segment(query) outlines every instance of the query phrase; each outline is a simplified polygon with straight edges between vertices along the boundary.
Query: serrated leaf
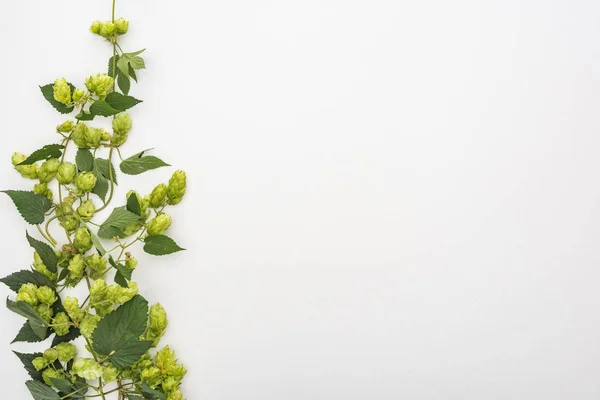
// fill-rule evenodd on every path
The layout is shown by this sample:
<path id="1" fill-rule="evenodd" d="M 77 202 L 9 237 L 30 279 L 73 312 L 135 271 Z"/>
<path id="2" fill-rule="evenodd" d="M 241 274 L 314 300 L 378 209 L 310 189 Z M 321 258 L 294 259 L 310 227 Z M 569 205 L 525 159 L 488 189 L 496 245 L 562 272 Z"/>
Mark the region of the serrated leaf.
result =
<path id="1" fill-rule="evenodd" d="M 158 256 L 171 254 L 185 249 L 176 244 L 174 240 L 169 237 L 165 235 L 153 235 L 147 237 L 144 241 L 144 251 L 149 254 Z"/>
<path id="2" fill-rule="evenodd" d="M 49 278 L 42 274 L 36 271 L 26 270 L 20 270 L 22 271 L 15 272 L 1 279 L 0 278 L 0 282 L 6 284 L 9 288 L 15 292 L 17 292 L 23 284 L 32 283 L 38 286 L 47 286 L 52 288 L 56 287 Z"/>
<path id="3" fill-rule="evenodd" d="M 37 381 L 27 381 L 26 385 L 34 399 L 35 400 L 60 400 L 60 396 L 52 388 L 41 382 Z"/>
<path id="4" fill-rule="evenodd" d="M 166 400 L 165 394 L 157 390 L 151 388 L 144 382 L 141 387 L 141 391 L 144 396 L 145 399 L 154 400 Z"/>
<path id="5" fill-rule="evenodd" d="M 137 76 L 134 69 L 130 64 L 129 67 L 129 75 L 133 80 L 137 82 Z"/>
<path id="6" fill-rule="evenodd" d="M 73 111 L 75 107 L 69 107 L 59 102 L 54 99 L 53 83 L 39 87 L 44 97 L 56 110 L 62 114 L 67 114 Z M 73 85 L 69 84 L 71 87 L 73 90 Z"/>
<path id="7" fill-rule="evenodd" d="M 116 184 L 118 184 L 117 180 L 116 171 L 113 165 L 106 159 L 97 158 L 94 162 L 94 166 L 98 173 L 102 174 L 108 181 L 112 180 Z M 110 165 L 110 170 L 108 169 Z"/>
<path id="8" fill-rule="evenodd" d="M 127 110 L 142 102 L 142 101 L 135 98 L 131 96 L 127 96 L 116 92 L 112 92 L 107 95 L 105 101 L 112 107 L 118 110 L 123 111 Z"/>
<path id="9" fill-rule="evenodd" d="M 30 224 L 34 225 L 43 223 L 45 219 L 45 213 L 49 211 L 52 206 L 52 202 L 47 197 L 28 191 L 7 190 L 2 192 L 4 192 L 11 198 L 22 217 Z"/>
<path id="10" fill-rule="evenodd" d="M 117 62 L 117 66 L 120 71 L 124 74 L 128 74 L 130 68 L 135 70 L 144 69 L 145 65 L 144 59 L 138 56 L 146 50 L 144 49 L 136 52 L 130 53 L 123 53 Z"/>
<path id="11" fill-rule="evenodd" d="M 123 94 L 128 95 L 130 90 L 131 85 L 129 76 L 122 73 L 119 73 L 117 77 L 117 83 L 120 89 L 123 93 Z"/>
<path id="12" fill-rule="evenodd" d="M 44 338 L 38 337 L 32 329 L 30 324 L 27 321 L 22 327 L 15 338 L 11 343 L 23 342 L 27 342 L 32 343 L 40 342 L 46 339 L 50 336 L 50 332 L 48 329 Z"/>
<path id="13" fill-rule="evenodd" d="M 49 380 L 51 381 L 53 387 L 57 388 L 60 391 L 68 394 L 74 391 L 73 387 L 70 381 L 63 379 L 50 378 Z"/>
<path id="14" fill-rule="evenodd" d="M 147 325 L 148 311 L 148 303 L 141 295 L 136 295 L 129 301 L 119 307 L 114 311 L 103 318 L 99 323 L 93 334 L 93 349 L 100 355 L 108 356 L 113 365 L 119 369 L 123 369 L 128 367 L 137 361 L 150 348 L 151 343 L 137 339 L 144 333 Z"/>
<path id="15" fill-rule="evenodd" d="M 62 149 L 64 149 L 64 146 L 59 144 L 51 144 L 43 147 L 35 151 L 28 157 L 22 162 L 17 165 L 30 165 L 36 162 L 53 158 L 60 158 L 62 154 Z"/>
<path id="16" fill-rule="evenodd" d="M 46 323 L 35 309 L 27 303 L 20 301 L 12 301 L 7 298 L 6 307 L 11 311 L 28 319 L 28 321 L 35 335 L 36 335 L 41 339 L 45 339 L 47 332 L 47 325 Z"/>
<path id="17" fill-rule="evenodd" d="M 69 331 L 66 335 L 61 336 L 55 335 L 55 337 L 53 338 L 51 346 L 54 347 L 58 344 L 61 343 L 68 342 L 76 339 L 81 335 L 80 330 L 80 329 L 75 327 L 71 327 Z"/>
<path id="18" fill-rule="evenodd" d="M 83 110 L 75 116 L 76 119 L 80 121 L 92 121 L 95 117 L 95 115 L 89 112 Z"/>
<path id="19" fill-rule="evenodd" d="M 107 74 L 112 77 L 114 78 L 116 76 L 117 72 L 118 71 L 116 66 L 117 64 L 118 59 L 120 58 L 118 54 L 111 57 L 110 58 L 108 62 L 108 69 Z"/>
<path id="20" fill-rule="evenodd" d="M 111 256 L 109 258 L 109 262 L 113 268 L 117 271 L 114 278 L 115 283 L 119 284 L 121 286 L 126 288 L 128 287 L 128 283 L 131 279 L 133 271 L 122 264 L 117 264 Z"/>
<path id="21" fill-rule="evenodd" d="M 42 372 L 36 370 L 32 363 L 34 359 L 43 355 L 42 353 L 32 353 L 30 354 L 13 351 L 13 352 L 20 360 L 23 364 L 27 372 L 28 372 L 32 379 L 37 380 L 42 380 Z"/>
<path id="22" fill-rule="evenodd" d="M 118 114 L 121 110 L 116 109 L 104 100 L 96 100 L 90 107 L 90 112 L 94 115 L 104 116 L 107 117 L 112 116 Z"/>
<path id="23" fill-rule="evenodd" d="M 128 211 L 125 206 L 115 208 L 105 222 L 100 227 L 98 231 L 98 236 L 101 238 L 110 239 L 116 236 L 123 237 L 122 229 L 123 229 L 140 220 L 140 216 Z"/>
<path id="24" fill-rule="evenodd" d="M 145 156 L 144 154 L 150 150 L 145 150 L 130 157 L 125 160 L 120 164 L 120 168 L 123 173 L 130 175 L 137 175 L 147 171 L 170 165 L 166 163 L 160 159 L 154 156 Z"/>
<path id="25" fill-rule="evenodd" d="M 127 210 L 131 212 L 140 216 L 142 215 L 141 206 L 139 202 L 138 197 L 135 193 L 131 193 L 127 199 L 127 204 L 126 206 Z"/>
<path id="26" fill-rule="evenodd" d="M 36 239 L 32 237 L 26 231 L 26 237 L 31 247 L 33 247 L 40 257 L 43 263 L 51 272 L 56 273 L 57 271 L 57 258 L 55 253 L 53 249 L 47 244 Z"/>
<path id="27" fill-rule="evenodd" d="M 94 167 L 94 159 L 93 155 L 89 149 L 83 149 L 79 148 L 76 154 L 76 164 L 79 171 L 92 171 Z"/>
<path id="28" fill-rule="evenodd" d="M 101 175 L 96 175 L 97 179 L 96 186 L 92 189 L 92 193 L 96 194 L 103 202 L 105 202 L 109 187 L 108 180 Z"/>

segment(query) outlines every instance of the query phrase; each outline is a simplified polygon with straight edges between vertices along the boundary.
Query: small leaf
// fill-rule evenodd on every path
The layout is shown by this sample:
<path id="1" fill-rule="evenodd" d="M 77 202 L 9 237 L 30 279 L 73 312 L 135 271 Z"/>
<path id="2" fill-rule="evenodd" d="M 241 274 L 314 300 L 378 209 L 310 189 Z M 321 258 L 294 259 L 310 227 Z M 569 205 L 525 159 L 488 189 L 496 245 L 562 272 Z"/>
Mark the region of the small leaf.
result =
<path id="1" fill-rule="evenodd" d="M 142 215 L 141 206 L 139 202 L 138 197 L 135 193 L 131 193 L 127 199 L 127 210 L 131 212 L 140 216 Z"/>
<path id="2" fill-rule="evenodd" d="M 76 157 L 76 164 L 79 171 L 92 171 L 94 167 L 94 157 L 89 149 L 83 149 L 79 148 L 77 152 Z"/>
<path id="3" fill-rule="evenodd" d="M 63 145 L 55 144 L 51 144 L 43 147 L 35 151 L 28 157 L 22 162 L 17 165 L 30 165 L 36 162 L 53 158 L 60 158 L 62 154 Z"/>
<path id="4" fill-rule="evenodd" d="M 118 110 L 123 111 L 129 109 L 142 102 L 142 101 L 137 99 L 133 97 L 124 95 L 117 92 L 112 92 L 107 95 L 105 101 L 112 107 Z"/>
<path id="5" fill-rule="evenodd" d="M 36 239 L 32 237 L 26 231 L 26 237 L 31 247 L 33 247 L 40 257 L 43 263 L 51 272 L 56 273 L 57 271 L 57 258 L 55 253 L 53 249 L 47 244 Z"/>
<path id="6" fill-rule="evenodd" d="M 109 104 L 104 100 L 96 100 L 90 107 L 90 112 L 94 115 L 104 116 L 107 117 L 112 116 L 118 114 L 121 110 L 116 109 Z"/>
<path id="7" fill-rule="evenodd" d="M 56 110 L 62 114 L 67 114 L 73 111 L 75 107 L 69 107 L 55 100 L 54 97 L 53 83 L 44 86 L 40 86 L 40 89 L 44 97 Z M 73 85 L 69 85 L 73 88 Z"/>
<path id="8" fill-rule="evenodd" d="M 96 158 L 94 164 L 95 168 L 96 168 L 98 173 L 102 174 L 102 176 L 108 180 L 118 184 L 116 175 L 116 171 L 113 165 L 106 159 Z M 108 169 L 110 164 L 110 170 Z"/>
<path id="9" fill-rule="evenodd" d="M 80 329 L 75 327 L 71 327 L 69 331 L 66 335 L 61 336 L 55 335 L 55 337 L 53 338 L 51 346 L 54 347 L 58 344 L 61 343 L 68 342 L 76 339 L 81 335 L 80 333 Z"/>
<path id="10" fill-rule="evenodd" d="M 129 66 L 129 75 L 133 80 L 137 82 L 137 77 L 135 71 L 135 70 L 130 64 Z"/>
<path id="11" fill-rule="evenodd" d="M 118 70 L 117 70 L 116 66 L 119 59 L 119 55 L 115 55 L 111 57 L 110 58 L 108 64 L 108 73 L 107 71 L 108 76 L 115 77 L 115 74 L 116 76 Z"/>
<path id="12" fill-rule="evenodd" d="M 52 202 L 46 197 L 33 192 L 25 191 L 8 190 L 4 191 L 13 201 L 22 217 L 30 224 L 34 225 L 43 223 L 45 219 L 45 213 L 49 211 L 52 206 Z"/>
<path id="13" fill-rule="evenodd" d="M 166 400 L 166 399 L 165 395 L 161 392 L 157 390 L 151 388 L 144 382 L 142 385 L 141 390 L 142 394 L 143 394 L 145 399 L 154 400 Z"/>
<path id="14" fill-rule="evenodd" d="M 127 282 L 131 280 L 133 270 L 129 269 L 125 265 L 121 264 L 117 264 L 111 256 L 109 258 L 109 262 L 117 271 L 114 278 L 115 283 L 116 283 L 123 287 L 127 288 L 128 284 Z"/>
<path id="15" fill-rule="evenodd" d="M 130 53 L 123 53 L 117 62 L 117 66 L 122 73 L 128 74 L 130 69 L 138 70 L 145 68 L 145 64 L 144 59 L 138 56 L 146 50 L 144 49 L 136 52 Z"/>
<path id="16" fill-rule="evenodd" d="M 123 237 L 122 229 L 123 229 L 140 220 L 140 216 L 129 211 L 123 206 L 114 209 L 110 216 L 107 219 L 100 227 L 98 231 L 98 236 L 101 238 L 110 239 L 116 236 Z"/>
<path id="17" fill-rule="evenodd" d="M 27 381 L 26 385 L 34 399 L 35 400 L 59 400 L 61 399 L 57 392 L 56 392 L 51 388 L 45 384 L 41 382 L 37 381 Z"/>
<path id="18" fill-rule="evenodd" d="M 85 111 L 82 110 L 80 113 L 75 116 L 76 119 L 80 121 L 90 121 L 94 119 L 95 117 L 95 115 L 89 112 Z"/>
<path id="19" fill-rule="evenodd" d="M 30 354 L 13 351 L 13 352 L 20 360 L 23 364 L 27 372 L 28 372 L 32 379 L 42 381 L 42 371 L 37 371 L 32 364 L 32 362 L 35 358 L 40 357 L 44 354 L 40 353 L 34 353 Z"/>
<path id="20" fill-rule="evenodd" d="M 97 181 L 95 187 L 92 189 L 92 193 L 96 194 L 105 203 L 106 195 L 108 192 L 109 185 L 107 179 L 103 177 L 100 173 L 100 175 L 94 175 L 97 177 Z"/>
<path id="21" fill-rule="evenodd" d="M 20 270 L 22 271 L 15 272 L 1 279 L 0 278 L 0 282 L 6 284 L 9 288 L 15 292 L 17 292 L 23 284 L 29 283 L 33 283 L 37 286 L 46 286 L 54 288 L 55 286 L 49 278 L 42 274 L 36 271 L 26 270 Z"/>
<path id="22" fill-rule="evenodd" d="M 130 90 L 131 85 L 129 76 L 124 74 L 119 72 L 119 73 L 117 77 L 117 82 L 120 89 L 123 93 L 123 94 L 128 95 Z"/>
<path id="23" fill-rule="evenodd" d="M 40 342 L 44 340 L 50 336 L 50 331 L 48 330 L 46 334 L 46 337 L 42 338 L 38 337 L 32 329 L 30 324 L 27 321 L 22 327 L 19 332 L 15 338 L 11 343 L 22 342 L 26 342 L 33 343 Z"/>
<path id="24" fill-rule="evenodd" d="M 137 175 L 147 171 L 170 165 L 160 159 L 154 156 L 147 156 L 143 155 L 150 150 L 145 150 L 128 158 L 121 163 L 120 168 L 123 173 L 130 175 Z"/>
<path id="25" fill-rule="evenodd" d="M 74 391 L 71 382 L 65 379 L 62 379 L 50 378 L 53 387 L 57 388 L 59 391 L 64 392 L 68 394 Z"/>
<path id="26" fill-rule="evenodd" d="M 160 256 L 161 255 L 166 255 L 181 251 L 185 249 L 178 246 L 174 240 L 169 237 L 165 235 L 153 235 L 147 237 L 144 241 L 144 251 L 149 254 Z"/>
<path id="27" fill-rule="evenodd" d="M 12 301 L 7 298 L 6 304 L 7 308 L 15 313 L 20 315 L 28 319 L 33 332 L 41 339 L 45 339 L 47 332 L 47 325 L 46 323 L 35 309 L 28 304 L 22 301 Z"/>

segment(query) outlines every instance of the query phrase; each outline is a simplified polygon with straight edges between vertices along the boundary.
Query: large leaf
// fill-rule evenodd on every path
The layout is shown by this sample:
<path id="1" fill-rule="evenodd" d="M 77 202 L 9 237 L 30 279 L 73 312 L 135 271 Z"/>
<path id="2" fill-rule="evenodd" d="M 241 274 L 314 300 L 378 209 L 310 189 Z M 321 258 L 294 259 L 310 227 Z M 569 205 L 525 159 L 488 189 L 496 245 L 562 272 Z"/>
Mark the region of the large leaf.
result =
<path id="1" fill-rule="evenodd" d="M 158 256 L 171 254 L 185 249 L 180 247 L 175 241 L 169 237 L 165 235 L 153 235 L 145 238 L 144 250 L 149 254 L 156 255 Z"/>
<path id="2" fill-rule="evenodd" d="M 37 381 L 27 381 L 26 384 L 31 394 L 35 400 L 59 400 L 62 398 L 54 390 L 45 384 L 41 382 Z"/>
<path id="3" fill-rule="evenodd" d="M 127 368 L 138 360 L 150 348 L 151 343 L 147 341 L 140 341 L 139 338 L 145 330 L 147 325 L 148 311 L 148 303 L 141 295 L 137 295 L 129 301 L 122 305 L 114 311 L 103 318 L 99 323 L 93 334 L 93 349 L 100 355 L 108 356 L 110 361 L 116 367 L 120 369 Z"/>
<path id="4" fill-rule="evenodd" d="M 57 111 L 63 114 L 67 114 L 73 111 L 75 107 L 69 107 L 59 102 L 54 99 L 53 83 L 44 86 L 40 86 L 40 89 L 44 97 Z M 73 92 L 73 85 L 70 84 L 72 90 Z"/>
<path id="5" fill-rule="evenodd" d="M 27 372 L 28 372 L 32 379 L 42 381 L 42 372 L 36 370 L 32 363 L 34 359 L 43 355 L 42 353 L 34 353 L 30 354 L 13 351 L 13 352 L 20 360 L 23 364 Z"/>
<path id="6" fill-rule="evenodd" d="M 101 238 L 110 239 L 116 236 L 119 237 L 124 237 L 122 230 L 132 224 L 140 220 L 140 216 L 128 211 L 125 206 L 115 208 L 105 222 L 100 227 L 98 231 L 98 236 Z"/>
<path id="7" fill-rule="evenodd" d="M 62 154 L 63 145 L 55 144 L 51 144 L 43 147 L 35 151 L 28 157 L 18 165 L 29 165 L 33 164 L 38 161 L 51 159 L 52 158 L 60 158 Z"/>
<path id="8" fill-rule="evenodd" d="M 45 219 L 45 213 L 49 211 L 52 206 L 52 202 L 46 197 L 33 192 L 27 191 L 6 190 L 4 191 L 12 200 L 17 208 L 17 209 L 26 222 L 34 225 L 43 223 Z"/>
<path id="9" fill-rule="evenodd" d="M 120 168 L 123 173 L 130 175 L 137 175 L 150 170 L 166 166 L 170 166 L 169 165 L 157 157 L 153 156 L 147 156 L 143 155 L 150 150 L 145 150 L 128 158 L 121 163 Z"/>
<path id="10" fill-rule="evenodd" d="M 31 327 L 28 321 L 22 327 L 19 332 L 15 338 L 11 343 L 22 342 L 27 342 L 31 343 L 40 342 L 48 338 L 51 334 L 50 330 L 47 330 L 46 334 L 47 335 L 43 338 L 38 337 Z"/>
<path id="11" fill-rule="evenodd" d="M 6 305 L 8 309 L 28 319 L 28 321 L 35 335 L 36 335 L 41 339 L 45 339 L 47 332 L 47 325 L 46 323 L 35 309 L 27 303 L 20 301 L 12 301 L 7 298 Z"/>
<path id="12" fill-rule="evenodd" d="M 20 270 L 22 271 L 15 272 L 1 279 L 0 278 L 0 282 L 4 283 L 13 291 L 17 292 L 23 284 L 32 283 L 38 286 L 48 286 L 54 288 L 54 285 L 50 279 L 44 275 L 36 271 L 26 270 Z"/>
<path id="13" fill-rule="evenodd" d="M 40 257 L 44 265 L 52 272 L 57 273 L 57 258 L 55 253 L 53 249 L 47 244 L 36 239 L 32 237 L 26 231 L 26 237 L 31 247 L 33 247 Z"/>
<path id="14" fill-rule="evenodd" d="M 133 53 L 123 53 L 117 62 L 117 67 L 119 68 L 120 72 L 126 75 L 131 75 L 130 71 L 133 70 L 145 69 L 145 63 L 142 57 L 138 56 L 146 50 L 144 49 L 141 50 Z"/>

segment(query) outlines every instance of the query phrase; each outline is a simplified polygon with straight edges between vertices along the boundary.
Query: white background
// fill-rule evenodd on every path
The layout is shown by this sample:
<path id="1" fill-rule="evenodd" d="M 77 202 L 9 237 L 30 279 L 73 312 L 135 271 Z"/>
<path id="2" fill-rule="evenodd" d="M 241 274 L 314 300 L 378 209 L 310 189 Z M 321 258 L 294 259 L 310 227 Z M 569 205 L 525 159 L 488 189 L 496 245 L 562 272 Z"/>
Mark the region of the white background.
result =
<path id="1" fill-rule="evenodd" d="M 430 399 L 596 399 L 600 397 L 600 253 L 599 116 L 600 97 L 599 2 L 591 0 L 442 0 L 164 1 L 118 0 L 117 14 L 133 21 L 122 46 L 129 52 L 145 47 L 147 67 L 131 94 L 146 101 L 132 112 L 135 128 L 123 150 L 125 157 L 152 146 L 155 154 L 188 172 L 189 190 L 184 202 L 170 212 L 175 221 L 169 234 L 189 251 L 160 259 L 142 255 L 135 276 L 149 301 L 161 301 L 170 314 L 169 341 L 189 370 L 184 389 L 189 400 Z M 62 75 L 80 87 L 88 74 L 105 71 L 110 47 L 86 31 L 93 19 L 110 19 L 110 1 L 24 0 L 4 3 L 0 28 L 2 90 L 0 100 L 2 133 L 0 187 L 27 190 L 31 185 L 9 168 L 12 151 L 29 152 L 58 138 L 53 127 L 63 120 L 42 98 L 37 87 Z M 29 266 L 32 254 L 24 238 L 25 226 L 7 197 L 2 200 L 2 275 Z M 8 348 L 22 319 L 2 310 L 0 381 L 3 398 L 29 398 L 23 383 L 27 376 Z M 171 175 L 173 168 L 148 173 L 136 179 L 122 177 L 116 205 L 123 204 L 125 190 L 133 187 L 145 193 Z M 20 344 L 12 348 L 29 351 L 39 347 Z"/>

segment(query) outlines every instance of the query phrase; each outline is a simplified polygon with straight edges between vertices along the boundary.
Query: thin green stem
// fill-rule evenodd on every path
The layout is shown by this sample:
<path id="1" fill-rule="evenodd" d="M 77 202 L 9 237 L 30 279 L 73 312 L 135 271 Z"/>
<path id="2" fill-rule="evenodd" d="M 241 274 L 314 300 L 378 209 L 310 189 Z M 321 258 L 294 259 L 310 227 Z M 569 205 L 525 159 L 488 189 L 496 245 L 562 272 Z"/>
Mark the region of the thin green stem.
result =
<path id="1" fill-rule="evenodd" d="M 53 239 L 47 236 L 43 231 L 40 225 L 36 225 L 37 228 L 39 232 L 43 237 L 46 241 L 48 241 L 51 245 L 55 246 L 56 245 L 53 240 Z"/>
<path id="2" fill-rule="evenodd" d="M 56 212 L 58 216 L 59 209 L 62 216 L 64 219 L 64 214 L 62 206 L 63 205 L 62 192 L 61 187 L 62 189 L 62 184 L 59 183 L 58 186 L 59 204 Z M 64 145 L 63 153 L 61 159 L 61 163 L 63 163 L 65 159 L 66 154 L 68 145 L 69 145 L 71 139 L 70 137 L 65 140 Z M 65 233 L 69 242 L 72 247 L 73 243 L 70 236 L 69 232 L 66 227 L 64 227 Z"/>
<path id="3" fill-rule="evenodd" d="M 54 246 L 56 246 L 58 242 L 54 239 L 49 231 L 49 226 L 52 221 L 58 218 L 58 215 L 54 215 L 54 216 L 48 219 L 45 225 L 45 231 L 48 237 L 48 238 L 52 240 Z"/>

